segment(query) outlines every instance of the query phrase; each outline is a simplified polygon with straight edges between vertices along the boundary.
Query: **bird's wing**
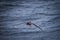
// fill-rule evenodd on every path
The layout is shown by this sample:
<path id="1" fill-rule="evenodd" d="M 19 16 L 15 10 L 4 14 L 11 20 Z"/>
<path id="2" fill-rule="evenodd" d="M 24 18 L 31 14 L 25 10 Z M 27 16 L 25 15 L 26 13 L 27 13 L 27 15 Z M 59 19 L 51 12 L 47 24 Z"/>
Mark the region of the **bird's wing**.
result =
<path id="1" fill-rule="evenodd" d="M 42 28 L 41 28 L 35 24 L 33 23 L 32 23 L 34 26 L 38 28 L 42 31 L 43 31 Z"/>

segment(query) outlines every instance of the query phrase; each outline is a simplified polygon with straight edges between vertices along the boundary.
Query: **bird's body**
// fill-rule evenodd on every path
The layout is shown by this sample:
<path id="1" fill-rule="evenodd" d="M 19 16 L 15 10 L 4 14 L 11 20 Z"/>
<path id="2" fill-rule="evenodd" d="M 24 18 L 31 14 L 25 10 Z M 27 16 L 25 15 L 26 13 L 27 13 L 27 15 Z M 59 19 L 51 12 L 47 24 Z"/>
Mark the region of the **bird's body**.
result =
<path id="1" fill-rule="evenodd" d="M 25 23 L 28 25 L 32 25 L 32 22 L 30 21 Z"/>

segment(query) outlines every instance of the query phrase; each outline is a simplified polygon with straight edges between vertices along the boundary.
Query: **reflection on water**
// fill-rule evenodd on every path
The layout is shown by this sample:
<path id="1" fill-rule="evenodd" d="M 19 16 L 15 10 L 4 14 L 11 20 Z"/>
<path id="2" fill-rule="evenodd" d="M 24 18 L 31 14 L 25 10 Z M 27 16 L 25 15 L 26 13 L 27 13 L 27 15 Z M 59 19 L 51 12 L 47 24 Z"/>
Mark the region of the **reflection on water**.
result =
<path id="1" fill-rule="evenodd" d="M 28 39 L 33 40 L 58 40 L 56 39 L 60 40 L 60 36 L 58 35 L 60 35 L 59 30 L 60 32 L 59 28 L 60 30 L 60 5 L 59 7 L 60 3 L 60 2 L 54 1 L 33 1 L 35 2 L 31 1 L 14 1 L 12 2 L 0 2 L 0 36 L 1 34 L 0 39 L 2 40 L 6 40 L 4 39 L 9 40 L 21 40 L 19 39 L 24 40 L 30 40 Z M 30 21 L 30 20 L 37 25 L 42 28 L 44 32 L 41 31 L 33 25 L 30 26 L 25 24 L 25 23 L 22 22 L 29 21 Z M 21 24 L 22 23 L 24 24 Z"/>

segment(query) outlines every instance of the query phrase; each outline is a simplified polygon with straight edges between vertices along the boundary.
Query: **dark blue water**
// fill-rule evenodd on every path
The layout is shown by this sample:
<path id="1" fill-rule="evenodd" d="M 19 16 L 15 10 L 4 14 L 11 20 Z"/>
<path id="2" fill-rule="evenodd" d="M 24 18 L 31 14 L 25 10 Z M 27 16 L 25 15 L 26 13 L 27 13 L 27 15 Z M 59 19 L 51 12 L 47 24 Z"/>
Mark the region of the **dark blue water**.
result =
<path id="1" fill-rule="evenodd" d="M 41 1 L 43 0 L 39 1 L 35 0 L 36 1 L 1 1 L 0 4 L 0 40 L 60 40 L 60 2 L 55 0 L 51 1 L 46 1 L 48 0 L 43 1 L 45 0 Z M 24 22 L 27 21 L 33 21 L 31 22 L 37 25 L 42 28 L 43 31 L 42 31 L 33 25 L 30 26 L 25 24 Z"/>

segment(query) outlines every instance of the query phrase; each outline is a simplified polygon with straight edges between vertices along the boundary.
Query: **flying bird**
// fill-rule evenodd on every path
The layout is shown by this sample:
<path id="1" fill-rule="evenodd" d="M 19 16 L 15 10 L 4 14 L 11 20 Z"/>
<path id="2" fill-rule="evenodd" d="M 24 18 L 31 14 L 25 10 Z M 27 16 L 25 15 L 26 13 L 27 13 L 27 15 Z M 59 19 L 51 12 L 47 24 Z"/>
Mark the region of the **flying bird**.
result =
<path id="1" fill-rule="evenodd" d="M 38 28 L 42 31 L 43 31 L 42 28 L 41 28 L 37 25 L 33 23 L 31 22 L 33 21 L 26 21 L 28 22 L 24 22 L 16 25 L 20 25 L 25 23 L 25 24 L 30 26 L 33 25 Z"/>

